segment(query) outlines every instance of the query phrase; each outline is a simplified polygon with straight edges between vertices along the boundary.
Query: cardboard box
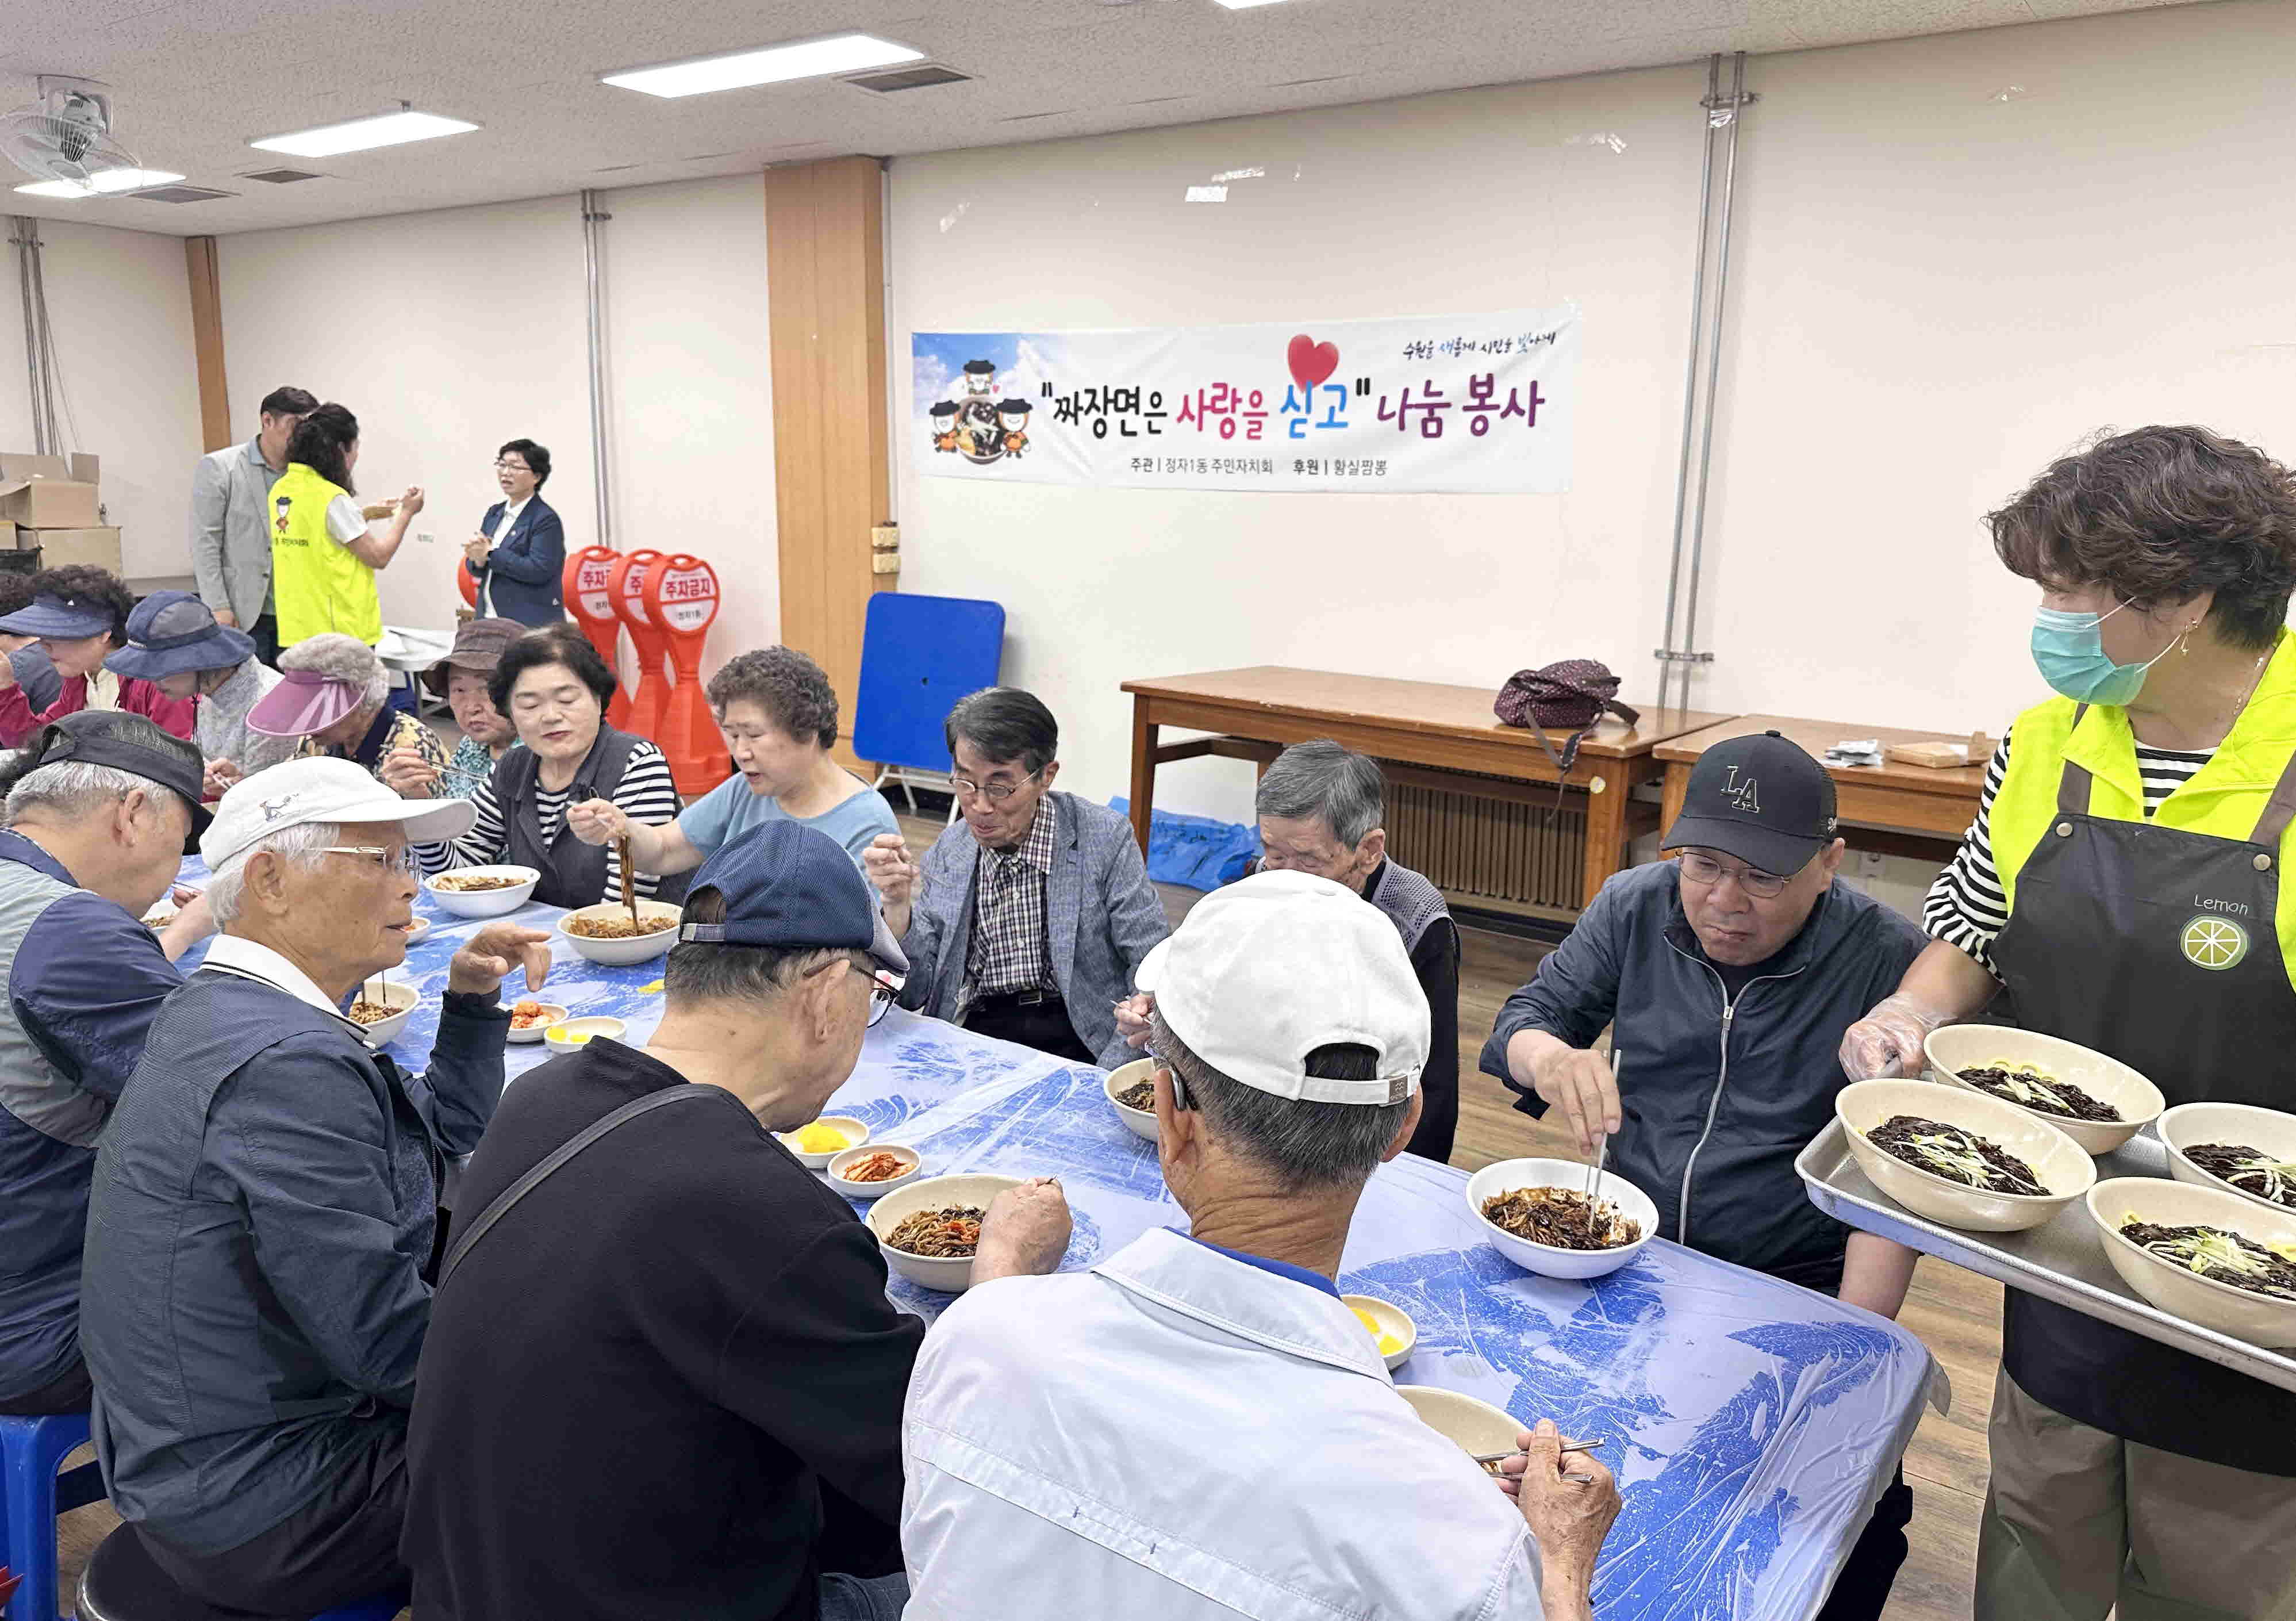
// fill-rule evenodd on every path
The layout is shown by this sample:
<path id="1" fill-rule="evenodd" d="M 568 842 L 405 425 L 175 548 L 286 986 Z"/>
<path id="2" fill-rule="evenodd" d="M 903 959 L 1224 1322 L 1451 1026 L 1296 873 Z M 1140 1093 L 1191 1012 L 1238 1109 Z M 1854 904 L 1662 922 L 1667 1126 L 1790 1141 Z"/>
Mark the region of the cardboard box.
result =
<path id="1" fill-rule="evenodd" d="M 100 458 L 94 454 L 77 452 L 68 457 L 0 452 L 0 484 L 45 478 L 89 483 L 100 483 Z"/>
<path id="2" fill-rule="evenodd" d="M 0 550 L 15 550 L 20 545 L 37 544 L 24 538 L 11 521 L 0 520 Z"/>
<path id="3" fill-rule="evenodd" d="M 0 516 L 21 528 L 79 530 L 98 526 L 102 521 L 97 484 L 78 481 L 37 478 L 0 484 Z"/>
<path id="4" fill-rule="evenodd" d="M 79 564 L 93 564 L 117 575 L 122 574 L 122 555 L 119 528 L 94 526 L 78 528 L 18 531 L 18 541 L 36 546 L 42 551 L 42 566 L 50 568 Z"/>

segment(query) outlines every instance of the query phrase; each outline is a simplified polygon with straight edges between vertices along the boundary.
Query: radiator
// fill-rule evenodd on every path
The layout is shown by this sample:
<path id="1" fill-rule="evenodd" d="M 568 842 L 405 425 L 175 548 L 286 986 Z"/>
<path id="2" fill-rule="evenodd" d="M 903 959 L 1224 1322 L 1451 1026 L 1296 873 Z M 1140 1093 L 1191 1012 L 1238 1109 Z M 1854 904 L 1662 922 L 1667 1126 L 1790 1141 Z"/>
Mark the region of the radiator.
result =
<path id="1" fill-rule="evenodd" d="M 1579 909 L 1586 835 L 1585 797 L 1570 794 L 1558 810 L 1551 786 L 1523 803 L 1521 784 L 1506 783 L 1516 797 L 1501 798 L 1394 781 L 1392 774 L 1387 786 L 1385 823 L 1390 851 L 1399 862 L 1423 874 L 1456 905 L 1543 916 L 1574 917 Z M 1474 779 L 1462 777 L 1463 788 Z"/>

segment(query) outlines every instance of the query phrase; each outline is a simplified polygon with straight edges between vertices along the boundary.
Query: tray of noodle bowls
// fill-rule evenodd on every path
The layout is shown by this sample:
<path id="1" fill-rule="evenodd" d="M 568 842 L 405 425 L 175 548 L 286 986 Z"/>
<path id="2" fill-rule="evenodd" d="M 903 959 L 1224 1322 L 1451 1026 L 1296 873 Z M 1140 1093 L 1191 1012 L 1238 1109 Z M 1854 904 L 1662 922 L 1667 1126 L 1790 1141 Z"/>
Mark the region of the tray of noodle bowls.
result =
<path id="1" fill-rule="evenodd" d="M 2107 1056 L 2052 1036 L 1981 1024 L 1940 1027 L 1927 1038 L 1924 1053 L 1937 1078 L 2013 1105 L 2046 1121 L 2093 1156 L 2115 1150 L 2161 1115 L 2166 1100 L 2156 1086 L 2139 1072 Z"/>
<path id="2" fill-rule="evenodd" d="M 2204 1113 L 2234 1106 L 2186 1105 L 2094 1157 L 2042 1111 L 1942 1080 L 1857 1082 L 1838 1094 L 1836 1118 L 1800 1155 L 1795 1165 L 1815 1205 L 1854 1229 L 1877 1233 L 1993 1280 L 2277 1386 L 2296 1391 L 2296 1208 L 2272 1207 L 2193 1168 L 2172 1181 L 2169 1138 L 2184 1122 L 2186 1150 L 2222 1133 L 2268 1153 L 2288 1139 L 2268 1135 L 2268 1123 Z M 2188 1126 L 2196 1118 L 2206 1132 L 2195 1139 Z"/>
<path id="3" fill-rule="evenodd" d="M 879 1197 L 865 1217 L 890 1267 L 923 1288 L 955 1294 L 970 1287 L 980 1223 L 989 1205 L 1003 1190 L 1022 1185 L 1024 1178 L 971 1173 L 921 1179 Z"/>

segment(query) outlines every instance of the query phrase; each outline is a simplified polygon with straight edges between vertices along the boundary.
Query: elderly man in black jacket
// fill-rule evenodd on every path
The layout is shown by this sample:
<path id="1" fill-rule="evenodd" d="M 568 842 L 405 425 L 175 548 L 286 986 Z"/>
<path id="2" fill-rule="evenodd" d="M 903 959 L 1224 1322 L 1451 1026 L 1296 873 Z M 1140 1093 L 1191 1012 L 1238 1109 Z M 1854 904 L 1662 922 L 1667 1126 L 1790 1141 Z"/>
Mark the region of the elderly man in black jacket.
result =
<path id="1" fill-rule="evenodd" d="M 547 972 L 547 934 L 504 922 L 483 928 L 453 959 L 428 1075 L 406 1074 L 341 1010 L 369 975 L 403 961 L 415 887 L 409 839 L 453 836 L 471 820 L 467 801 L 404 801 L 351 761 L 312 757 L 258 771 L 227 792 L 201 846 L 214 876 L 206 899 L 222 929 L 201 968 L 163 1002 L 143 1061 L 117 1106 L 95 1161 L 83 1284 L 82 1337 L 95 1390 L 94 1432 L 113 1502 L 129 1526 L 94 1557 L 115 1588 L 267 1615 L 311 1615 L 401 1584 L 397 1547 L 406 1499 L 406 1428 L 430 1307 L 430 1260 L 444 1161 L 473 1148 L 502 1091 L 508 1014 L 496 1004 L 499 981 L 522 959 L 531 987 Z"/>
<path id="2" fill-rule="evenodd" d="M 1915 1256 L 1888 1239 L 1848 1230 L 1809 1204 L 1792 1166 L 1795 1156 L 1832 1117 L 1835 1093 L 1847 1082 L 1837 1056 L 1842 1033 L 1897 983 L 1926 940 L 1911 920 L 1835 880 L 1841 856 L 1832 778 L 1798 745 L 1774 732 L 1729 740 L 1707 750 L 1693 770 L 1681 813 L 1663 842 L 1677 857 L 1614 876 L 1529 983 L 1506 1001 L 1480 1064 L 1521 1095 L 1516 1107 L 1536 1116 L 1559 1106 L 1585 1151 L 1608 1133 L 1611 1166 L 1657 1203 L 1662 1237 L 1894 1317 L 1902 1303 Z M 1911 1495 L 1900 1479 L 1888 1493 L 1836 1585 L 1822 1621 L 1879 1617 L 1904 1551 Z M 1590 1049 L 1605 1026 L 1613 1026 L 1611 1059 Z"/>

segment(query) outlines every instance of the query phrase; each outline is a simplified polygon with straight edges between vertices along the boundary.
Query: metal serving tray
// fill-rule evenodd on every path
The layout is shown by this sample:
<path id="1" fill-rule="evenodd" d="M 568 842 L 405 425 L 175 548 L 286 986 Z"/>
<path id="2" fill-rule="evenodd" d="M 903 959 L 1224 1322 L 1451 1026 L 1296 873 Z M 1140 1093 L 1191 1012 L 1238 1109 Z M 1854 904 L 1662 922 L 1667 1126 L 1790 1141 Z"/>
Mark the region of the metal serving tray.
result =
<path id="1" fill-rule="evenodd" d="M 1797 1157 L 1796 1167 L 1815 1205 L 1850 1227 L 1883 1236 L 1984 1276 L 2286 1389 L 2296 1392 L 2296 1355 L 2265 1348 L 2193 1323 L 2153 1306 L 2127 1288 L 2112 1268 L 2085 1201 L 2076 1200 L 2044 1226 L 2017 1233 L 1975 1233 L 1948 1228 L 1909 1211 L 1876 1189 L 1854 1161 L 1841 1122 L 1837 1117 Z M 2096 1157 L 2098 1178 L 2168 1175 L 2168 1152 L 2149 1126 L 2119 1151 Z"/>

